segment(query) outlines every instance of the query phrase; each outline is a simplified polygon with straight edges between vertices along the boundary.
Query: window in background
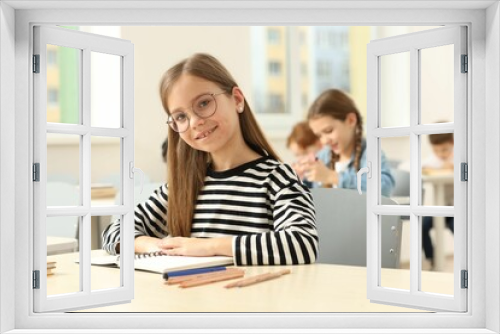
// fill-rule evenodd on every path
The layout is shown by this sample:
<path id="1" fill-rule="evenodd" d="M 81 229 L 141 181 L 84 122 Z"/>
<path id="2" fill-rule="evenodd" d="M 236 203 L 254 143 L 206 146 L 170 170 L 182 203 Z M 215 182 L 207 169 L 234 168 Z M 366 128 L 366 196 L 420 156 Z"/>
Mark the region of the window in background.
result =
<path id="1" fill-rule="evenodd" d="M 272 27 L 258 26 L 256 27 L 251 27 L 252 73 L 254 74 L 253 81 L 254 110 L 258 113 L 279 114 L 284 114 L 289 112 L 287 94 L 289 75 L 289 49 L 290 27 Z"/>
<path id="2" fill-rule="evenodd" d="M 350 56 L 350 27 L 264 27 L 251 27 L 252 51 L 253 92 L 255 104 L 254 108 L 257 113 L 266 113 L 277 114 L 281 113 L 298 114 L 304 114 L 309 104 L 324 90 L 333 87 L 341 89 L 349 93 L 351 89 Z M 291 101 L 294 95 L 300 96 L 299 103 L 296 107 Z M 279 95 L 282 101 L 282 108 L 276 108 Z M 294 108 L 301 109 L 298 113 L 293 111 Z M 371 27 L 362 27 L 369 31 Z M 292 83 L 293 79 L 299 82 Z M 296 73 L 295 68 L 300 69 Z"/>
<path id="3" fill-rule="evenodd" d="M 267 35 L 268 37 L 268 43 L 271 45 L 279 45 L 281 42 L 281 32 L 279 29 L 269 28 L 268 31 Z"/>
<path id="4" fill-rule="evenodd" d="M 281 76 L 282 69 L 281 68 L 281 63 L 278 61 L 270 61 L 269 64 L 269 76 L 272 76 L 277 77 Z"/>

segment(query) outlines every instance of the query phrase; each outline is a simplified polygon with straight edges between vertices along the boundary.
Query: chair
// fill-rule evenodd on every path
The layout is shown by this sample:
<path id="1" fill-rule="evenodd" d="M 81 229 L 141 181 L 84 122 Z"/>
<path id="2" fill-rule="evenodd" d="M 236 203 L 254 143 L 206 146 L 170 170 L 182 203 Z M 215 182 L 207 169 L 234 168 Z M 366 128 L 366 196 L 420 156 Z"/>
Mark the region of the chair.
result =
<path id="1" fill-rule="evenodd" d="M 112 184 L 115 189 L 120 190 L 121 188 L 121 178 L 120 174 L 109 174 L 100 178 L 99 178 L 97 183 L 106 184 Z M 144 173 L 143 179 L 142 182 L 140 177 L 134 177 L 134 183 L 135 187 L 140 186 L 141 182 L 145 184 L 149 183 L 150 179 L 148 175 Z"/>
<path id="2" fill-rule="evenodd" d="M 343 265 L 366 266 L 367 242 L 366 233 L 367 227 L 366 194 L 360 195 L 353 189 L 338 189 L 316 188 L 311 190 L 316 210 L 316 221 L 319 238 L 319 252 L 318 263 L 339 264 Z M 382 222 L 382 268 L 399 268 L 402 224 L 400 216 L 384 216 Z M 395 201 L 384 197 L 382 203 L 388 205 L 396 205 Z"/>
<path id="3" fill-rule="evenodd" d="M 392 169 L 391 171 L 394 177 L 395 182 L 395 186 L 391 194 L 392 197 L 396 197 L 399 198 L 395 201 L 402 205 L 409 205 L 410 189 L 410 175 L 409 171 L 398 169 Z"/>

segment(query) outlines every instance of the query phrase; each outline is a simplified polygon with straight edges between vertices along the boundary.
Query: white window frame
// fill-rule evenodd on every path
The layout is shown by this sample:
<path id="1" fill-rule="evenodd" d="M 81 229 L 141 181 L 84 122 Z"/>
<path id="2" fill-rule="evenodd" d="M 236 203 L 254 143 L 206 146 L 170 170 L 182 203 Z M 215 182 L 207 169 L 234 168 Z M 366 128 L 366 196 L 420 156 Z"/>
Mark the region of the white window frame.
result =
<path id="1" fill-rule="evenodd" d="M 33 161 L 40 164 L 39 181 L 33 184 L 33 221 L 34 241 L 33 269 L 39 271 L 41 277 L 39 288 L 34 290 L 34 308 L 36 312 L 42 312 L 78 309 L 87 309 L 104 303 L 111 304 L 130 302 L 134 296 L 134 276 L 133 271 L 134 249 L 133 245 L 134 233 L 134 190 L 133 171 L 134 155 L 134 47 L 130 41 L 51 26 L 35 26 L 34 31 L 34 45 L 33 52 L 39 56 L 39 73 L 33 74 L 34 130 Z M 80 290 L 76 293 L 48 296 L 46 274 L 47 247 L 46 242 L 47 232 L 46 226 L 47 218 L 58 216 L 77 216 L 79 223 L 79 255 L 80 271 L 79 280 Z M 47 45 L 55 45 L 71 48 L 80 52 L 79 90 L 80 94 L 79 124 L 48 123 L 46 115 L 47 97 Z M 80 201 L 77 205 L 68 207 L 46 206 L 47 171 L 47 136 L 52 133 L 79 135 L 80 186 L 79 193 Z M 91 217 L 108 215 L 121 215 L 120 234 L 121 241 L 120 272 L 120 286 L 105 290 L 95 291 L 91 290 L 91 266 L 90 261 Z M 120 100 L 119 128 L 94 127 L 91 123 L 91 60 L 93 53 L 113 55 L 120 61 L 120 72 L 112 74 L 119 76 L 120 89 L 117 95 Z M 121 205 L 109 207 L 91 207 L 91 141 L 95 137 L 118 138 L 120 142 Z"/>
<path id="2" fill-rule="evenodd" d="M 465 123 L 467 112 L 467 73 L 461 73 L 461 55 L 467 54 L 466 28 L 459 25 L 439 28 L 372 41 L 367 48 L 368 60 L 368 110 L 366 131 L 367 135 L 367 162 L 371 169 L 372 177 L 367 180 L 367 294 L 370 301 L 396 305 L 408 305 L 427 310 L 443 310 L 464 312 L 467 308 L 467 290 L 460 287 L 461 270 L 467 270 L 466 236 L 465 232 L 467 224 L 466 215 L 468 182 L 461 182 L 460 163 L 467 163 L 467 133 Z M 454 242 L 454 286 L 452 295 L 446 295 L 421 291 L 422 254 L 420 245 L 421 231 L 419 219 L 424 216 L 451 216 L 455 218 Z M 453 48 L 453 116 L 453 122 L 440 124 L 421 124 L 421 117 L 421 51 L 427 49 L 451 44 Z M 454 132 L 454 206 L 425 206 L 418 200 L 422 197 L 420 172 L 421 166 L 421 135 L 426 134 Z M 380 222 L 383 215 L 410 216 L 410 290 L 397 289 L 381 286 L 381 266 L 380 259 L 381 249 Z M 380 178 L 381 138 L 408 136 L 410 140 L 411 188 L 409 205 L 381 205 L 381 182 Z M 381 102 L 381 80 L 385 73 L 381 70 L 382 56 L 400 54 L 404 52 L 410 55 L 409 68 L 410 72 L 409 83 L 410 93 L 409 124 L 390 127 L 383 127 Z"/>
<path id="3" fill-rule="evenodd" d="M 70 333 L 72 328 L 92 328 L 86 332 L 98 333 L 114 328 L 127 329 L 128 334 L 140 322 L 143 333 L 145 326 L 160 329 L 168 324 L 172 329 L 186 327 L 202 329 L 213 328 L 212 332 L 222 332 L 214 329 L 255 328 L 267 328 L 280 333 L 284 327 L 317 329 L 358 328 L 349 332 L 380 332 L 415 333 L 411 328 L 418 328 L 420 333 L 455 332 L 459 328 L 468 333 L 491 333 L 500 331 L 500 290 L 498 284 L 500 269 L 500 231 L 497 223 L 500 219 L 500 176 L 498 172 L 500 157 L 499 115 L 500 101 L 497 95 L 500 88 L 500 12 L 497 1 L 462 1 L 402 2 L 370 1 L 368 10 L 366 2 L 332 1 L 327 3 L 302 1 L 225 2 L 223 9 L 213 1 L 199 3 L 196 10 L 192 9 L 189 2 L 125 2 L 135 8 L 154 6 L 150 10 L 122 9 L 103 11 L 102 7 L 112 8 L 118 3 L 103 1 L 54 2 L 46 1 L 27 2 L 5 1 L 0 4 L 0 71 L 0 182 L 0 219 L 0 271 L 0 331 L 5 332 L 16 329 L 15 333 L 36 333 L 39 328 L 63 328 L 65 333 Z M 29 180 L 32 150 L 30 146 L 32 129 L 30 98 L 31 94 L 30 63 L 31 28 L 33 24 L 69 23 L 79 25 L 100 24 L 104 22 L 115 25 L 156 25 L 160 24 L 209 25 L 232 24 L 236 22 L 241 25 L 305 25 L 313 23 L 320 25 L 399 25 L 402 21 L 406 25 L 466 24 L 469 29 L 469 53 L 471 57 L 468 100 L 469 108 L 468 131 L 471 135 L 468 141 L 470 182 L 468 192 L 469 203 L 468 214 L 470 239 L 468 246 L 469 287 L 468 292 L 469 308 L 466 314 L 443 313 L 423 314 L 258 314 L 216 314 L 207 316 L 203 314 L 98 314 L 32 314 L 29 264 L 25 261 L 33 244 L 31 226 L 32 218 L 30 193 L 33 186 Z M 70 6 L 59 10 L 42 10 L 51 6 Z"/>

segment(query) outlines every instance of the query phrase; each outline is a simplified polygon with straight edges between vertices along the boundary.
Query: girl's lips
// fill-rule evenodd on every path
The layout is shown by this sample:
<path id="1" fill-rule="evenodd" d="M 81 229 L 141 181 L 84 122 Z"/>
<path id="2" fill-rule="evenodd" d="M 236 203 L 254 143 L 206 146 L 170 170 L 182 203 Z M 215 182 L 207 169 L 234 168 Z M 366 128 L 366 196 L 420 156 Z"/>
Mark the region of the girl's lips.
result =
<path id="1" fill-rule="evenodd" d="M 210 136 L 217 128 L 217 126 L 216 126 L 212 128 L 200 133 L 196 135 L 195 140 L 201 140 L 206 138 Z"/>

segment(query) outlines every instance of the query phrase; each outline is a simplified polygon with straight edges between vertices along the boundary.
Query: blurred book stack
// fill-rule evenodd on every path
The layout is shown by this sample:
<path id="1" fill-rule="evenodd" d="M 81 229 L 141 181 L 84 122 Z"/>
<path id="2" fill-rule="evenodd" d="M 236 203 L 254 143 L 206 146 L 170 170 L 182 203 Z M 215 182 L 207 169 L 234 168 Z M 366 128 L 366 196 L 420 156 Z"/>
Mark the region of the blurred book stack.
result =
<path id="1" fill-rule="evenodd" d="M 112 184 L 103 184 L 99 183 L 99 184 L 96 183 L 91 185 L 91 198 L 93 199 L 106 198 L 111 198 L 115 196 L 116 194 L 116 190 Z"/>
<path id="2" fill-rule="evenodd" d="M 47 275 L 53 275 L 54 273 L 54 271 L 56 267 L 56 262 L 54 261 L 47 261 Z"/>

